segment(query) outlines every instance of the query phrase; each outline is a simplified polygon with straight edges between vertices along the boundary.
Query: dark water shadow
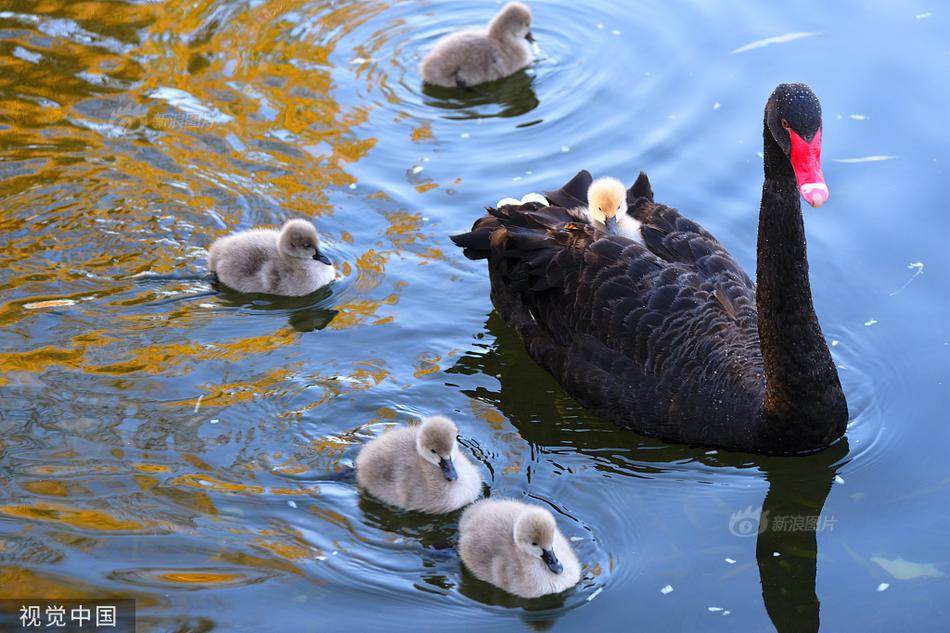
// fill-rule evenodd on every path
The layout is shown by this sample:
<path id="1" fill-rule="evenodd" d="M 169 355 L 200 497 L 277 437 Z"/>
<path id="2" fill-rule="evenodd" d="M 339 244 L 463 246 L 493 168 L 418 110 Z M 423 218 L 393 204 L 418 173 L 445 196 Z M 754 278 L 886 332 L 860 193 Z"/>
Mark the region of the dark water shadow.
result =
<path id="1" fill-rule="evenodd" d="M 552 628 L 558 618 L 563 612 L 567 598 L 573 590 L 567 590 L 558 594 L 529 599 L 516 596 L 477 578 L 464 565 L 460 563 L 459 592 L 463 595 L 482 604 L 500 607 L 508 609 L 522 609 L 521 620 L 526 626 L 536 631 L 546 631 Z"/>
<path id="2" fill-rule="evenodd" d="M 469 88 L 447 88 L 423 83 L 424 105 L 453 112 L 443 117 L 452 120 L 464 120 L 486 118 L 507 118 L 519 116 L 535 109 L 540 103 L 533 87 L 534 76 L 523 70 L 508 77 Z M 488 106 L 498 106 L 494 110 Z"/>
<path id="3" fill-rule="evenodd" d="M 359 506 L 366 524 L 379 530 L 397 533 L 406 538 L 416 540 L 437 559 L 456 557 L 457 527 L 462 510 L 444 514 L 429 514 L 421 512 L 400 510 L 373 498 L 364 491 L 360 490 Z"/>
<path id="4" fill-rule="evenodd" d="M 287 314 L 289 325 L 298 332 L 310 332 L 325 329 L 340 311 L 327 307 L 332 294 L 332 283 L 308 295 L 299 297 L 289 297 L 251 293 L 239 293 L 217 282 L 214 287 L 219 293 L 218 297 L 222 306 L 264 312 L 273 311 Z"/>
<path id="5" fill-rule="evenodd" d="M 801 457 L 772 457 L 663 442 L 622 429 L 587 412 L 561 389 L 554 379 L 530 359 L 519 337 L 492 311 L 486 323 L 486 331 L 495 340 L 483 347 L 484 353 L 465 353 L 448 373 L 471 375 L 480 373 L 495 377 L 499 382 L 498 392 L 480 388 L 463 392 L 501 411 L 525 440 L 544 450 L 566 446 L 602 461 L 600 468 L 613 469 L 627 476 L 651 476 L 675 468 L 682 471 L 684 461 L 709 473 L 711 468 L 758 469 L 769 483 L 758 521 L 756 556 L 765 607 L 778 632 L 813 633 L 820 629 L 820 601 L 816 593 L 817 534 L 823 527 L 823 508 L 838 471 L 848 462 L 849 448 L 847 437 L 820 453 Z"/>
<path id="6" fill-rule="evenodd" d="M 765 607 L 778 633 L 818 632 L 820 626 L 820 600 L 816 592 L 817 560 L 818 556 L 817 533 L 832 524 L 823 513 L 824 505 L 839 469 L 846 463 L 849 450 L 848 440 L 844 439 L 819 454 L 804 457 L 762 458 L 760 466 L 770 484 L 763 503 L 756 546 L 756 556 Z"/>

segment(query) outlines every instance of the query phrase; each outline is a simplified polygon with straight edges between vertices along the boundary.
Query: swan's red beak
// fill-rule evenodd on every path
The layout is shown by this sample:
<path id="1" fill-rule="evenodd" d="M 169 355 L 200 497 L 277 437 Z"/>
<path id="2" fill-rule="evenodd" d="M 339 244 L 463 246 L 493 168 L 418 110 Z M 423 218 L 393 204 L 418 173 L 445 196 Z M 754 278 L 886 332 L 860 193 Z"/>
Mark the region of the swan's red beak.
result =
<path id="1" fill-rule="evenodd" d="M 820 165 L 821 143 L 821 129 L 817 131 L 811 142 L 807 142 L 791 129 L 787 129 L 791 140 L 791 154 L 790 159 L 802 197 L 814 208 L 820 207 L 829 197 L 829 191 L 824 179 Z"/>

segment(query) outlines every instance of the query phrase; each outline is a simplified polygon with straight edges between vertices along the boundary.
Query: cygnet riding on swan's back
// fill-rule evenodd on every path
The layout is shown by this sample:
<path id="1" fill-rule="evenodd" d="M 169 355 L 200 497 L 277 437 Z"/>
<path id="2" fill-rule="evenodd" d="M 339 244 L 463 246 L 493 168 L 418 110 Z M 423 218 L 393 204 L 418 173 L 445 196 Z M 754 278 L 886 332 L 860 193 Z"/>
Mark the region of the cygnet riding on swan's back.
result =
<path id="1" fill-rule="evenodd" d="M 534 202 L 547 206 L 551 203 L 565 207 L 569 213 L 592 224 L 610 235 L 616 235 L 635 240 L 642 243 L 641 222 L 628 213 L 627 192 L 622 182 L 610 177 L 603 177 L 593 180 L 589 172 L 583 171 L 561 190 L 543 195 L 531 192 L 520 199 L 508 197 L 501 199 L 496 205 L 496 209 L 507 205 L 518 206 Z M 580 192 L 586 192 L 583 200 Z"/>
<path id="2" fill-rule="evenodd" d="M 300 219 L 293 219 L 286 222 L 279 232 L 272 229 L 253 229 L 215 240 L 209 249 L 209 268 L 221 283 L 240 292 L 249 292 L 289 296 L 301 296 L 309 294 L 331 282 L 336 277 L 332 262 L 320 249 L 317 231 L 310 222 Z"/>
<path id="3" fill-rule="evenodd" d="M 563 591 L 577 584 L 580 578 L 580 564 L 568 541 L 558 530 L 554 517 L 544 508 L 511 500 L 496 500 L 486 499 L 476 503 L 465 511 L 460 520 L 459 552 L 462 560 L 476 577 L 523 598 L 534 598 Z"/>
<path id="4" fill-rule="evenodd" d="M 640 232 L 641 223 L 628 214 L 628 207 L 626 199 L 626 188 L 619 180 L 608 177 L 602 177 L 592 182 L 587 193 L 587 213 L 594 225 L 612 235 L 618 235 L 643 242 Z"/>
<path id="5" fill-rule="evenodd" d="M 422 61 L 421 73 L 426 83 L 445 87 L 468 87 L 506 77 L 529 65 L 533 56 L 531 46 L 533 39 L 530 29 L 531 21 L 531 9 L 519 2 L 509 2 L 492 20 L 487 30 L 466 30 L 446 36 L 437 42 L 434 48 Z"/>
<path id="6" fill-rule="evenodd" d="M 450 512 L 471 503 L 481 494 L 481 480 L 478 470 L 458 448 L 456 440 L 458 429 L 452 421 L 442 416 L 428 417 L 420 424 L 385 432 L 364 446 L 356 459 L 356 475 L 358 483 L 373 496 L 389 504 L 403 509 L 434 513 Z"/>

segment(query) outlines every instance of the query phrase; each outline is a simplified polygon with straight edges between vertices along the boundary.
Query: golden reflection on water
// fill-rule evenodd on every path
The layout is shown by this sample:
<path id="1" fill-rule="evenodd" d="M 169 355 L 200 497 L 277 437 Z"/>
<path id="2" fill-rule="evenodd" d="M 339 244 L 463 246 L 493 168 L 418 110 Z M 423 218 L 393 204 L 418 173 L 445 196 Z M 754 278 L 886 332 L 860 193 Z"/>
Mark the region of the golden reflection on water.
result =
<path id="1" fill-rule="evenodd" d="M 140 522 L 132 520 L 117 518 L 104 511 L 77 508 L 63 504 L 57 504 L 45 502 L 39 502 L 31 505 L 16 506 L 10 505 L 0 507 L 0 514 L 45 522 L 62 524 L 82 529 L 101 531 L 121 531 L 140 530 L 153 526 L 153 522 Z"/>
<path id="2" fill-rule="evenodd" d="M 216 297 L 177 301 L 211 291 L 204 276 L 204 247 L 228 231 L 296 215 L 316 218 L 322 232 L 349 249 L 331 330 L 392 326 L 406 281 L 389 278 L 392 261 L 426 264 L 446 257 L 418 214 L 378 191 L 352 193 L 358 211 L 339 210 L 330 193 L 358 184 L 348 170 L 380 143 L 368 124 L 376 103 L 341 104 L 331 58 L 341 38 L 390 8 L 386 2 L 279 0 L 251 3 L 214 0 L 130 3 L 106 1 L 67 2 L 21 1 L 0 19 L 1 43 L 23 52 L 0 59 L 0 234 L 0 324 L 6 335 L 0 354 L 0 385 L 15 394 L 30 417 L 10 446 L 0 439 L 0 450 L 17 449 L 12 480 L 2 482 L 16 497 L 0 492 L 0 519 L 48 543 L 50 560 L 117 547 L 120 556 L 142 561 L 158 546 L 142 535 L 161 534 L 173 539 L 200 536 L 201 544 L 172 542 L 202 561 L 191 568 L 118 570 L 115 576 L 149 588 L 177 586 L 223 587 L 281 574 L 298 575 L 325 551 L 295 529 L 236 529 L 227 544 L 217 542 L 242 514 L 241 500 L 311 501 L 320 495 L 319 485 L 278 478 L 307 474 L 311 455 L 335 468 L 355 441 L 345 436 L 327 439 L 297 437 L 297 423 L 344 394 L 367 391 L 392 379 L 392 369 L 376 353 L 322 372 L 298 359 L 319 344 L 283 317 L 220 329 L 216 321 L 242 314 Z M 13 548 L 0 537 L 0 597 L 111 595 L 97 583 L 36 569 L 39 549 Z M 350 518 L 335 510 L 310 504 L 307 521 L 359 537 Z M 392 103 L 386 70 L 374 62 L 355 68 L 358 80 L 372 83 Z M 275 419 L 286 426 L 286 454 L 276 455 L 266 435 Z M 419 377 L 436 372 L 445 356 L 421 352 Z M 387 42 L 382 30 L 359 53 L 369 59 Z M 412 142 L 432 141 L 432 127 L 422 123 L 410 131 Z M 143 610 L 165 601 L 145 589 L 135 594 Z M 208 418 L 228 410 L 216 436 Z M 275 403 L 267 421 L 260 407 L 272 397 Z M 421 193 L 440 185 L 427 180 L 415 185 Z M 87 407 L 89 415 L 69 417 L 73 407 Z M 93 563 L 89 576 L 108 573 Z M 375 415 L 395 417 L 390 408 Z"/>

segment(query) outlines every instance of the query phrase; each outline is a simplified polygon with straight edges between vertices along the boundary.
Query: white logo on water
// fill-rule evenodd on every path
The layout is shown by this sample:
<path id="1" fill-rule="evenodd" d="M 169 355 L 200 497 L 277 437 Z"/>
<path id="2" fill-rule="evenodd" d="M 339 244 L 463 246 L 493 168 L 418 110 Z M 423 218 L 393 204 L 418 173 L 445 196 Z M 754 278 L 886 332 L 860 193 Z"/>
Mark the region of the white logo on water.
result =
<path id="1" fill-rule="evenodd" d="M 762 507 L 749 506 L 732 514 L 729 521 L 729 530 L 733 535 L 741 537 L 748 537 L 753 536 L 763 531 L 767 525 L 767 518 L 768 512 L 762 512 Z"/>

